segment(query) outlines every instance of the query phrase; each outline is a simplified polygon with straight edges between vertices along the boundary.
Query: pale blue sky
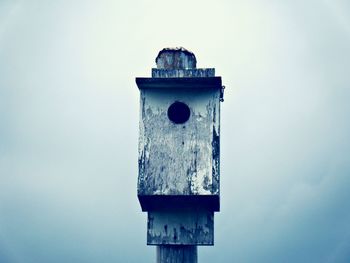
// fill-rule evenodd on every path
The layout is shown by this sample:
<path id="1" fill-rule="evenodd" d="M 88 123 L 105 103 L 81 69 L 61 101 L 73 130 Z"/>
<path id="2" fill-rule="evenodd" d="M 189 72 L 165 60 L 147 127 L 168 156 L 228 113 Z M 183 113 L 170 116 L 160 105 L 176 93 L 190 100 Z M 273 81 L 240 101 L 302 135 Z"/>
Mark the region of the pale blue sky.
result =
<path id="1" fill-rule="evenodd" d="M 0 263 L 92 262 L 155 262 L 155 247 L 146 247 L 146 214 L 141 212 L 136 196 L 138 119 L 138 91 L 134 78 L 150 76 L 156 55 L 162 47 L 183 46 L 195 53 L 198 67 L 214 67 L 226 86 L 225 101 L 222 105 L 221 148 L 221 212 L 215 215 L 215 247 L 199 248 L 199 262 L 259 262 L 341 263 L 350 262 L 350 76 L 350 2 L 345 0 L 319 1 L 266 0 L 230 1 L 115 1 L 42 1 L 0 0 Z"/>

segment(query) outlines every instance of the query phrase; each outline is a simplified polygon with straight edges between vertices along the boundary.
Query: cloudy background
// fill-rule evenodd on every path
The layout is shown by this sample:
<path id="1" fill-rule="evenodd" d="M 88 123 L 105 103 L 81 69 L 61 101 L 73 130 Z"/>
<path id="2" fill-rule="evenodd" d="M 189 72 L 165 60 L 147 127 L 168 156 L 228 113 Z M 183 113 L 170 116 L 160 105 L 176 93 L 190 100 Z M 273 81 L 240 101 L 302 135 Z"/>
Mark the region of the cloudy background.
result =
<path id="1" fill-rule="evenodd" d="M 215 217 L 215 247 L 199 247 L 199 262 L 318 262 L 350 263 L 350 2 L 345 0 L 335 0 L 193 1 L 119 1 L 115 0 L 93 1 L 42 1 L 0 0 L 0 263 L 90 262 L 155 262 L 155 247 L 146 247 L 146 214 L 141 212 L 136 196 L 138 120 L 138 92 L 134 78 L 150 76 L 156 54 L 164 47 L 183 46 L 197 54 L 198 67 L 214 67 L 226 86 L 225 101 L 222 105 L 221 210 Z"/>

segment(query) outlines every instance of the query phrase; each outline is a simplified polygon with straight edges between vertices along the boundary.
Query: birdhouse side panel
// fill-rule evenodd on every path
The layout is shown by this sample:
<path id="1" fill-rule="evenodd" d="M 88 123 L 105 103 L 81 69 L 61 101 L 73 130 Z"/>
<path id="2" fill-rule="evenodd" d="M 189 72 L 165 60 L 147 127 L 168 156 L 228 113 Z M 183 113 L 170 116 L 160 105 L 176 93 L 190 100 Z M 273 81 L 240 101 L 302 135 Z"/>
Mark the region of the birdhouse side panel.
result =
<path id="1" fill-rule="evenodd" d="M 212 156 L 212 194 L 215 195 L 219 195 L 220 193 L 220 95 L 221 97 L 220 92 L 217 92 L 213 94 L 212 116 L 213 117 L 212 128 L 212 132 L 211 136 L 212 140 L 212 152 L 211 150 Z"/>

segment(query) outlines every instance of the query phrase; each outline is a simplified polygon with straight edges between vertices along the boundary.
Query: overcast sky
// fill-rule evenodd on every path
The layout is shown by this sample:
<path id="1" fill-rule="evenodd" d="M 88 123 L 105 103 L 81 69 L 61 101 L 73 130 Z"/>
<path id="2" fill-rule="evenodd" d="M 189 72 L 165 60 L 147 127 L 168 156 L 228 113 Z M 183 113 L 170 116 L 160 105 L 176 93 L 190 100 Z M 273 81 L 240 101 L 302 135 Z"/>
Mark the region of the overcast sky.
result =
<path id="1" fill-rule="evenodd" d="M 221 212 L 215 215 L 215 247 L 199 247 L 199 262 L 252 262 L 271 263 L 290 262 L 345 263 L 350 261 L 350 2 L 346 0 L 317 0 L 173 1 L 120 1 L 114 0 L 92 1 L 42 1 L 0 0 L 0 263 L 95 262 L 155 262 L 155 247 L 146 247 L 146 214 L 141 212 L 136 195 L 139 94 L 134 77 L 149 77 L 158 51 L 165 47 L 183 46 L 196 54 L 198 67 L 214 67 L 226 87 L 221 119 Z"/>

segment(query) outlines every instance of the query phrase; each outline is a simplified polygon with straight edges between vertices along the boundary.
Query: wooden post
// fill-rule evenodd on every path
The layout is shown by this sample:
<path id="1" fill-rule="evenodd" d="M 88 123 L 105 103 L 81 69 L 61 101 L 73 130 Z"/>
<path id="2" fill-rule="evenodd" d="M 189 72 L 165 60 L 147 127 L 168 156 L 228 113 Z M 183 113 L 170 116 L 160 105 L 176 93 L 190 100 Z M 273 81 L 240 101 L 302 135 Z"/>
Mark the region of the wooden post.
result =
<path id="1" fill-rule="evenodd" d="M 193 245 L 159 245 L 161 246 L 157 246 L 157 263 L 197 263 L 197 246 Z"/>

